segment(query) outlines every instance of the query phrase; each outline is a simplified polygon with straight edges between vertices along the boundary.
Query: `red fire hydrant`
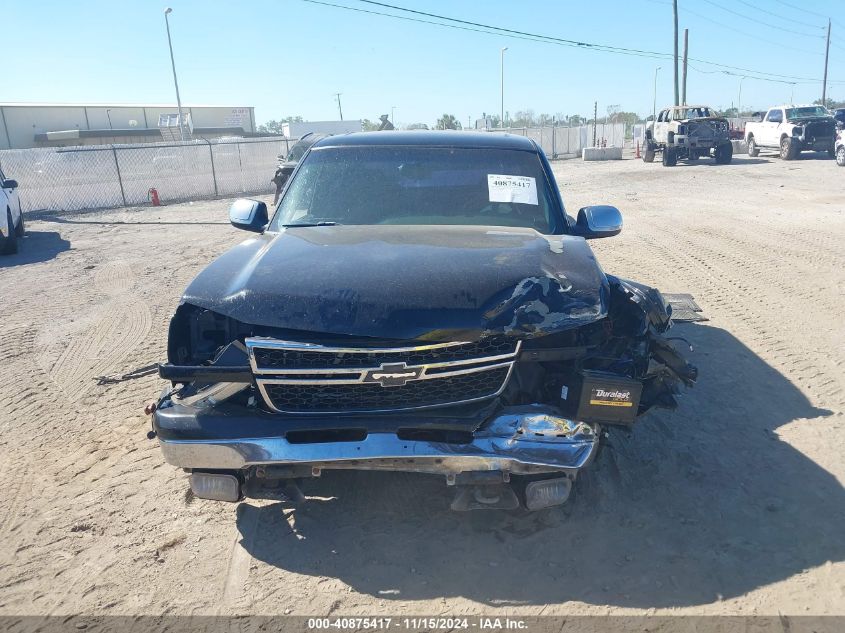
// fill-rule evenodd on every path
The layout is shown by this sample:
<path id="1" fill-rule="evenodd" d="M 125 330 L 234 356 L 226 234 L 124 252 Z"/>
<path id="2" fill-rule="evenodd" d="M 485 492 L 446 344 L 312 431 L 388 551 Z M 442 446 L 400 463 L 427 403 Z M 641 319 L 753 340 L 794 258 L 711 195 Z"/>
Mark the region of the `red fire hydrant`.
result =
<path id="1" fill-rule="evenodd" d="M 148 192 L 148 198 L 151 202 L 153 206 L 160 206 L 161 204 L 157 189 L 151 187 Z"/>

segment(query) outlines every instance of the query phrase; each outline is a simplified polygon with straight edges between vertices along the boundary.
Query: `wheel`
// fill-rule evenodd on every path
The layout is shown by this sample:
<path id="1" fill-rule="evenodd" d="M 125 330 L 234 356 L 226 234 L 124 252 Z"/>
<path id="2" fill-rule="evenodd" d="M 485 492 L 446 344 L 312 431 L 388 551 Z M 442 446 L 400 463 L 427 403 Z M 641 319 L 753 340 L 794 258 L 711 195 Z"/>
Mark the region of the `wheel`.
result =
<path id="1" fill-rule="evenodd" d="M 753 135 L 749 137 L 747 144 L 747 154 L 752 157 L 758 157 L 760 151 L 758 146 L 757 146 L 755 141 Z"/>
<path id="2" fill-rule="evenodd" d="M 19 237 L 23 237 L 25 234 L 24 219 L 23 214 L 21 211 L 18 224 L 15 228 L 16 236 Z"/>
<path id="3" fill-rule="evenodd" d="M 793 160 L 797 157 L 798 151 L 797 143 L 791 137 L 782 137 L 780 145 L 780 158 L 784 160 Z"/>
<path id="4" fill-rule="evenodd" d="M 836 156 L 836 161 L 837 165 L 841 167 L 845 167 L 845 145 L 841 145 L 836 151 L 835 158 Z"/>
<path id="5" fill-rule="evenodd" d="M 13 254 L 17 252 L 17 235 L 12 219 L 11 212 L 7 208 L 7 235 L 2 240 L 0 244 L 0 254 Z"/>
<path id="6" fill-rule="evenodd" d="M 653 163 L 655 156 L 655 147 L 653 143 L 647 141 L 647 143 L 642 156 L 643 161 L 647 163 Z"/>
<path id="7" fill-rule="evenodd" d="M 725 143 L 716 147 L 715 154 L 715 160 L 716 164 L 730 164 L 732 158 L 733 148 L 731 143 Z"/>
<path id="8" fill-rule="evenodd" d="M 663 150 L 663 154 L 662 161 L 663 165 L 668 167 L 677 165 L 677 152 L 676 148 L 667 145 Z"/>

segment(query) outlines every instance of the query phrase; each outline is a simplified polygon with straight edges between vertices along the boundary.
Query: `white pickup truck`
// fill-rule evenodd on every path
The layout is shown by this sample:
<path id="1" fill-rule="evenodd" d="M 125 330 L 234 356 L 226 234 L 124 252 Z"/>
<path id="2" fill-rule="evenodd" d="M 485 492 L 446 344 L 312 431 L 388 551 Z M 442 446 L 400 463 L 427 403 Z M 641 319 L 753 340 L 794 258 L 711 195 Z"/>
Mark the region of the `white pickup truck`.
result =
<path id="1" fill-rule="evenodd" d="M 771 108 L 758 121 L 748 122 L 745 128 L 745 139 L 749 156 L 758 156 L 761 148 L 770 148 L 777 149 L 781 158 L 785 160 L 792 160 L 797 158 L 802 150 L 827 151 L 833 158 L 836 133 L 836 124 L 829 111 L 821 105 L 783 105 Z"/>

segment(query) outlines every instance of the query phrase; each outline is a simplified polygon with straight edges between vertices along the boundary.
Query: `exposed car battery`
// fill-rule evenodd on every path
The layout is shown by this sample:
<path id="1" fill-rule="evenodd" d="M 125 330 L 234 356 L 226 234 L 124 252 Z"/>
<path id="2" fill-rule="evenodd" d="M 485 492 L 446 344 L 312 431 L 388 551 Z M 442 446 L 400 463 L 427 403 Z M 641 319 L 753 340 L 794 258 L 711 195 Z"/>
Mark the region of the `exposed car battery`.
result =
<path id="1" fill-rule="evenodd" d="M 581 421 L 602 422 L 614 424 L 632 424 L 637 415 L 643 385 L 640 381 L 601 371 L 583 370 L 577 374 L 574 384 L 561 392 L 565 408 L 574 419 Z"/>

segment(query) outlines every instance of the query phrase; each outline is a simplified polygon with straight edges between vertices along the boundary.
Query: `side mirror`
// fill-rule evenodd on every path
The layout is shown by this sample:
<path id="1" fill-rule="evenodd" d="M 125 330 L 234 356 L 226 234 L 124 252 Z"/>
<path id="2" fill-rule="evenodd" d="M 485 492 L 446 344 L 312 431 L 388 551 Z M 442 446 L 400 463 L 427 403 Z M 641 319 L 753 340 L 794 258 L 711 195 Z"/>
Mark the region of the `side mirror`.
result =
<path id="1" fill-rule="evenodd" d="M 229 212 L 229 218 L 232 225 L 240 229 L 255 232 L 262 232 L 268 223 L 268 213 L 266 203 L 251 199 L 237 199 L 231 206 Z"/>
<path id="2" fill-rule="evenodd" d="M 19 187 L 18 182 L 15 180 L 4 180 L 2 183 L 2 188 L 5 189 L 14 189 Z"/>
<path id="3" fill-rule="evenodd" d="M 623 225 L 622 215 L 616 207 L 605 205 L 583 207 L 579 210 L 575 226 L 575 234 L 588 239 L 602 238 L 615 236 L 621 232 Z"/>

